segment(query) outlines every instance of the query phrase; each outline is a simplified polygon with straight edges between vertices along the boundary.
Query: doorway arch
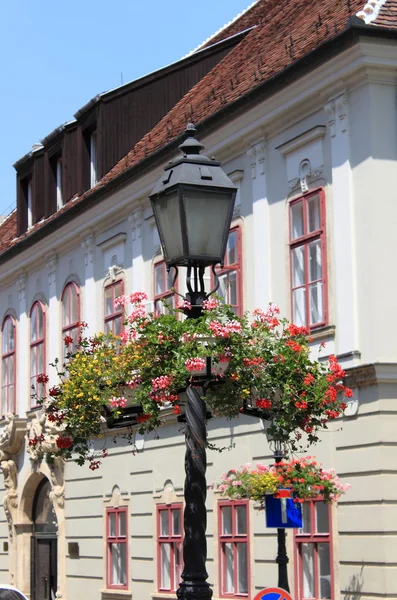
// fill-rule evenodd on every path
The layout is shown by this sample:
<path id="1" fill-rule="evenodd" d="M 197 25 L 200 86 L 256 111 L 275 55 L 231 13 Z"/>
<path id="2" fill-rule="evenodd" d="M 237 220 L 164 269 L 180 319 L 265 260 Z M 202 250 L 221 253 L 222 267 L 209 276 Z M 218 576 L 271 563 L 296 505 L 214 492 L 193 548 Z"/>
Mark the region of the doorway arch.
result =
<path id="1" fill-rule="evenodd" d="M 52 487 L 50 481 L 45 477 L 43 477 L 37 487 L 33 498 L 31 519 L 32 523 L 31 550 L 31 600 L 55 600 L 58 583 L 57 581 L 58 577 L 57 569 L 58 559 L 58 520 L 51 497 Z"/>

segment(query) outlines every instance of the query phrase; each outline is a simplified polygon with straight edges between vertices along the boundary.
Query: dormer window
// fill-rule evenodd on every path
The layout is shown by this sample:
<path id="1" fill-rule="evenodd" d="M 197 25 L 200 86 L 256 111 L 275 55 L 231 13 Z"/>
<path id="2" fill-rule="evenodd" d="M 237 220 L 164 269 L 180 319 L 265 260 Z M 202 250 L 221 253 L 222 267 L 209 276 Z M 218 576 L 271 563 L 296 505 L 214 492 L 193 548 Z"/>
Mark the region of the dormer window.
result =
<path id="1" fill-rule="evenodd" d="M 27 213 L 27 228 L 30 229 L 33 225 L 33 205 L 32 186 L 32 182 L 33 181 L 29 180 L 26 183 L 26 191 Z"/>
<path id="2" fill-rule="evenodd" d="M 97 136 L 96 131 L 92 131 L 90 138 L 90 144 L 89 148 L 90 156 L 90 188 L 94 187 L 98 182 L 97 169 Z"/>
<path id="3" fill-rule="evenodd" d="M 57 210 L 59 210 L 63 206 L 62 183 L 62 161 L 59 157 L 56 161 L 56 194 Z"/>

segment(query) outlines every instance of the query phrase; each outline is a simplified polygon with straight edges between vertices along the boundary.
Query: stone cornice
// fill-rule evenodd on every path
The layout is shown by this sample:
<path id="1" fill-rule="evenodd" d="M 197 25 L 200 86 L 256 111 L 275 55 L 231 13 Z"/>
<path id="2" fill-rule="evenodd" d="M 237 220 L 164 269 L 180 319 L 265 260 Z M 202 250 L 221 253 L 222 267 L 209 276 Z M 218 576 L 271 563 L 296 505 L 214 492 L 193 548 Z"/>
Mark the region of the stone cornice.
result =
<path id="1" fill-rule="evenodd" d="M 354 388 L 360 388 L 389 383 L 393 384 L 397 384 L 397 363 L 373 363 L 371 364 L 361 365 L 354 367 L 345 369 L 346 375 L 346 386 Z"/>

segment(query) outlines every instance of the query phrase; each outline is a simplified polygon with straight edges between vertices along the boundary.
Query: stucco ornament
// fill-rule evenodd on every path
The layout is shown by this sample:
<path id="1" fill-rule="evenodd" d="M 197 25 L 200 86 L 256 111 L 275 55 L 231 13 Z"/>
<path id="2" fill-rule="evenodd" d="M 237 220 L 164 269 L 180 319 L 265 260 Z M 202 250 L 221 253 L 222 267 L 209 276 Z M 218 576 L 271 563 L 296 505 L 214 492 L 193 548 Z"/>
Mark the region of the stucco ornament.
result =
<path id="1" fill-rule="evenodd" d="M 25 419 L 16 418 L 13 413 L 7 413 L 0 429 L 0 460 L 5 459 L 14 454 L 18 454 L 22 447 L 25 433 L 25 429 L 26 423 Z"/>
<path id="2" fill-rule="evenodd" d="M 54 459 L 54 462 L 49 465 L 50 469 L 50 477 L 52 488 L 49 496 L 54 505 L 60 508 L 64 508 L 65 487 L 64 482 L 64 461 L 58 457 Z"/>
<path id="3" fill-rule="evenodd" d="M 32 420 L 27 426 L 27 431 L 26 435 L 27 439 L 27 451 L 30 455 L 30 459 L 33 461 L 40 461 L 46 453 L 50 453 L 55 452 L 58 448 L 56 441 L 61 431 L 61 428 L 47 419 L 47 415 L 45 413 L 40 416 Z"/>
<path id="4" fill-rule="evenodd" d="M 1 460 L 0 467 L 4 476 L 4 485 L 6 490 L 3 501 L 3 507 L 6 515 L 9 531 L 10 540 L 12 541 L 14 536 L 14 527 L 13 527 L 15 512 L 18 506 L 17 479 L 17 468 L 15 462 L 10 459 L 6 460 Z"/>

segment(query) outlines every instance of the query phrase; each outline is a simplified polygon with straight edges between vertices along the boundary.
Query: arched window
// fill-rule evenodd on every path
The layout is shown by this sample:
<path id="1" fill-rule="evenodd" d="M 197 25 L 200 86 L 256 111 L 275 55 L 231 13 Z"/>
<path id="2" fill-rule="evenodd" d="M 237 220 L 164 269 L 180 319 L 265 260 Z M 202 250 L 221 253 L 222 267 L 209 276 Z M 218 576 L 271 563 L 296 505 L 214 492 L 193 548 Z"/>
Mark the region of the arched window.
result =
<path id="1" fill-rule="evenodd" d="M 30 368 L 31 394 L 35 393 L 37 397 L 41 397 L 45 394 L 44 384 L 37 382 L 37 376 L 45 372 L 45 315 L 44 308 L 41 302 L 35 302 L 31 308 L 30 319 Z M 37 403 L 35 397 L 31 397 L 31 406 L 36 406 Z"/>
<path id="2" fill-rule="evenodd" d="M 64 341 L 67 336 L 71 340 L 67 347 L 67 352 L 75 352 L 78 341 L 80 320 L 80 294 L 78 286 L 71 281 L 64 289 L 62 297 L 62 343 L 64 347 L 65 345 Z"/>
<path id="3" fill-rule="evenodd" d="M 15 331 L 15 321 L 11 316 L 7 316 L 3 322 L 2 331 L 2 388 L 1 411 L 2 416 L 6 415 L 9 411 L 15 413 L 16 409 L 15 402 L 15 344 L 16 340 Z"/>

